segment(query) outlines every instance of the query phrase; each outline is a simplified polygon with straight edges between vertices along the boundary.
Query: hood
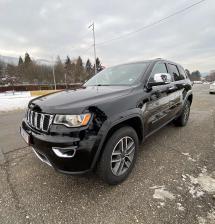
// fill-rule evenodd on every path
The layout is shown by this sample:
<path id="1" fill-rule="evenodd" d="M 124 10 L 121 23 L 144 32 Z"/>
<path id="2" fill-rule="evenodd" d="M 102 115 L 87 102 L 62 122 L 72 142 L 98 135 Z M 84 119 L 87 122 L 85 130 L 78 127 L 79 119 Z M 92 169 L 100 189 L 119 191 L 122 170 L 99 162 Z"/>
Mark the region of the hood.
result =
<path id="1" fill-rule="evenodd" d="M 54 93 L 39 97 L 29 102 L 29 107 L 42 112 L 49 113 L 56 113 L 65 114 L 70 113 L 74 114 L 81 113 L 90 106 L 96 106 L 100 104 L 104 104 L 109 101 L 113 101 L 114 99 L 128 94 L 132 90 L 132 86 L 87 86 L 89 87 L 84 87 L 73 90 L 65 90 L 60 92 Z"/>

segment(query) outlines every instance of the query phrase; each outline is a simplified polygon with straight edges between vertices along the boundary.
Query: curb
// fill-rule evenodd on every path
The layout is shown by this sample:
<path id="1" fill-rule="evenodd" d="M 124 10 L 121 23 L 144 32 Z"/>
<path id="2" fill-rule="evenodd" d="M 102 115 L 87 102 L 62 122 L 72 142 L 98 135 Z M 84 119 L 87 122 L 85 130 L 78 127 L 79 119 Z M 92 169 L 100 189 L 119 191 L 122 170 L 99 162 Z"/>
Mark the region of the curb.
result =
<path id="1" fill-rule="evenodd" d="M 33 96 L 40 96 L 45 95 L 50 93 L 54 93 L 62 90 L 39 90 L 37 91 L 30 91 L 30 95 Z"/>

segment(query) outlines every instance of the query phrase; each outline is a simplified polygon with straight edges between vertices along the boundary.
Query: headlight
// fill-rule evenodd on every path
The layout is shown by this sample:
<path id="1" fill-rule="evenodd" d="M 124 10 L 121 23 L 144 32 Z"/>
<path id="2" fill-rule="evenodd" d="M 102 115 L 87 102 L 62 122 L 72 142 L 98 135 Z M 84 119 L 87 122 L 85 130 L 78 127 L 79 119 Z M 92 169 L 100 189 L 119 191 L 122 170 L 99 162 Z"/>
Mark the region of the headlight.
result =
<path id="1" fill-rule="evenodd" d="M 89 113 L 85 114 L 77 115 L 55 115 L 54 122 L 56 124 L 60 124 L 64 125 L 68 127 L 78 127 L 87 125 L 91 117 L 91 114 Z"/>

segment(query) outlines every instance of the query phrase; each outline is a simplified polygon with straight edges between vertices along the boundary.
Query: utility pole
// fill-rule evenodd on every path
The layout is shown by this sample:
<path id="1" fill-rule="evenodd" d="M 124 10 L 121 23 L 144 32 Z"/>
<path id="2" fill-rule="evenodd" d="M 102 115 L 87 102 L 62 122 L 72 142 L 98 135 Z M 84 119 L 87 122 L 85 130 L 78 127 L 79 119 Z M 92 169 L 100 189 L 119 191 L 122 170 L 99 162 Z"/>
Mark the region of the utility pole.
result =
<path id="1" fill-rule="evenodd" d="M 53 65 L 52 70 L 54 83 L 55 91 L 56 89 L 56 85 L 55 72 L 55 65 L 54 56 L 53 58 Z"/>
<path id="2" fill-rule="evenodd" d="M 93 35 L 93 39 L 94 53 L 95 67 L 95 75 L 97 73 L 96 60 L 96 52 L 95 39 L 95 28 L 94 21 L 88 28 L 92 27 Z"/>
<path id="3" fill-rule="evenodd" d="M 64 80 L 66 87 L 67 90 L 67 73 L 65 71 L 64 76 Z"/>

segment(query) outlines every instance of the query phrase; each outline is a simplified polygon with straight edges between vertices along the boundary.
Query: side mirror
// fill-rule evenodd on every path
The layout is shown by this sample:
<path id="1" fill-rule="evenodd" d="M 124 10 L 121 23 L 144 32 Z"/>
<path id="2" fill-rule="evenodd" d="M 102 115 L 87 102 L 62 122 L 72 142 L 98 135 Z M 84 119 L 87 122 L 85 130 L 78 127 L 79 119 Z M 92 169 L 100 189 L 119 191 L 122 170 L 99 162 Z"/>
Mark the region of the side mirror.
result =
<path id="1" fill-rule="evenodd" d="M 148 82 L 148 87 L 150 88 L 154 86 L 163 85 L 169 84 L 172 80 L 171 75 L 167 73 L 158 73 L 154 75 L 154 81 L 152 82 Z"/>

